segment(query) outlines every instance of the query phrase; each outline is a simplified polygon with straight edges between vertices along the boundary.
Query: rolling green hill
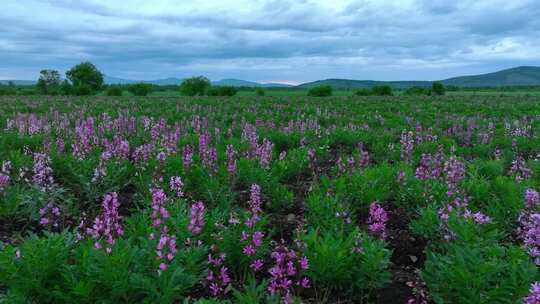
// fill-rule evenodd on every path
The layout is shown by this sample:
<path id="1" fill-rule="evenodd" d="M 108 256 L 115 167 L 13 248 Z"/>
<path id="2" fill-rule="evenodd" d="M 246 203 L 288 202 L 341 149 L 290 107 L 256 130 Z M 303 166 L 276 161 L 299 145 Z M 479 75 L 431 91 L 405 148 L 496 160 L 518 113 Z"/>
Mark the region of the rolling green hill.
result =
<path id="1" fill-rule="evenodd" d="M 491 73 L 478 75 L 464 76 L 440 80 L 444 85 L 462 87 L 493 87 L 516 86 L 533 86 L 540 85 L 540 67 L 526 66 L 522 66 Z M 389 85 L 396 89 L 404 89 L 415 86 L 422 87 L 430 87 L 433 81 L 384 81 L 362 80 L 338 79 L 326 79 L 302 84 L 298 87 L 305 88 L 309 88 L 320 85 L 330 85 L 336 89 L 354 89 L 369 88 L 376 85 Z"/>

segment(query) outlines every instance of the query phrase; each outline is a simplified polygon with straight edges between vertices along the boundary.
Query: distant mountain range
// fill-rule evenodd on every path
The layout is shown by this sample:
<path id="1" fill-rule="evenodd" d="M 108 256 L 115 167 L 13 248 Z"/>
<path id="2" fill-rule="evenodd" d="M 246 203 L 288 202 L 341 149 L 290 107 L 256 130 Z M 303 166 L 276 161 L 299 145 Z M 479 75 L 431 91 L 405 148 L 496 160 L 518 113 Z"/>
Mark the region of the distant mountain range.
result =
<path id="1" fill-rule="evenodd" d="M 460 87 L 490 87 L 513 86 L 529 86 L 540 85 L 540 67 L 530 66 L 523 66 L 502 70 L 497 72 L 478 75 L 463 76 L 440 80 L 445 85 L 450 85 Z M 385 81 L 363 80 L 339 79 L 332 79 L 320 80 L 295 86 L 279 83 L 261 83 L 237 79 L 224 79 L 212 82 L 213 85 L 222 86 L 249 87 L 281 87 L 285 88 L 289 87 L 308 88 L 320 85 L 330 85 L 337 89 L 350 89 L 369 88 L 375 85 L 389 85 L 396 89 L 404 89 L 415 86 L 424 87 L 428 87 L 432 85 L 433 81 Z M 142 82 L 158 85 L 179 85 L 184 79 L 176 78 L 167 78 Z M 105 76 L 105 83 L 110 84 L 132 84 L 142 81 L 125 79 L 109 76 Z M 28 80 L 13 80 L 14 84 L 19 85 L 31 85 L 36 83 L 36 81 Z M 7 84 L 9 80 L 0 80 L 0 83 Z"/>
<path id="2" fill-rule="evenodd" d="M 528 66 L 523 66 L 502 70 L 497 72 L 470 76 L 463 76 L 440 80 L 445 85 L 450 85 L 460 87 L 492 87 L 515 86 L 529 86 L 540 85 L 540 67 Z M 362 80 L 336 79 L 326 79 L 302 84 L 298 87 L 308 88 L 321 85 L 330 85 L 337 89 L 352 89 L 369 88 L 375 85 L 389 85 L 396 89 L 404 89 L 415 86 L 422 87 L 430 87 L 434 81 L 384 81 Z"/>

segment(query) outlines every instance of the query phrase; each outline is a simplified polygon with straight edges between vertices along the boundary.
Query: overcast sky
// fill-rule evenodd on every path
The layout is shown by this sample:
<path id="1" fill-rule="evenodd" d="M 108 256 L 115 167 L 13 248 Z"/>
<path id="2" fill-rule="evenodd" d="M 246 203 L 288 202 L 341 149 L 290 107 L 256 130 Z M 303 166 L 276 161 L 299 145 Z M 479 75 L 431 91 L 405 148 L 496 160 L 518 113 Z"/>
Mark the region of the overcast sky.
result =
<path id="1" fill-rule="evenodd" d="M 466 74 L 483 73 L 520 65 L 540 65 L 540 0 L 466 0 L 462 1 L 440 0 L 323 0 L 317 1 L 255 0 L 219 1 L 205 0 L 152 1 L 128 0 L 60 1 L 6 0 L 0 6 L 0 79 L 36 79 L 40 69 L 49 68 L 65 71 L 78 62 L 90 60 L 107 75 L 131 79 L 148 80 L 160 78 L 205 75 L 211 79 L 234 78 L 265 82 L 274 81 L 296 83 L 328 78 L 391 80 L 433 80 Z"/>

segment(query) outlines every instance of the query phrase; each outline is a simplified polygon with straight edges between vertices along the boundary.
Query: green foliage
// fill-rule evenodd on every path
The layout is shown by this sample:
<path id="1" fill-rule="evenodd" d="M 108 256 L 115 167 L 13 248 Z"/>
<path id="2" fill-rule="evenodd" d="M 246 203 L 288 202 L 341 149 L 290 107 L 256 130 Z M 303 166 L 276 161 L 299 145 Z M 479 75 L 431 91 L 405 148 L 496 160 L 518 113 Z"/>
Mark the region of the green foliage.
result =
<path id="1" fill-rule="evenodd" d="M 431 95 L 431 90 L 427 88 L 419 87 L 410 87 L 404 91 L 404 95 L 412 96 L 427 95 Z"/>
<path id="2" fill-rule="evenodd" d="M 444 86 L 441 82 L 434 82 L 432 85 L 432 91 L 434 95 L 444 95 L 446 90 Z"/>
<path id="3" fill-rule="evenodd" d="M 339 290 L 347 292 L 359 291 L 364 292 L 368 292 L 374 289 L 382 286 L 389 280 L 390 276 L 388 269 L 389 264 L 390 252 L 384 248 L 384 243 L 357 231 L 346 234 L 331 232 L 320 232 L 316 230 L 311 230 L 305 237 L 305 241 L 309 249 L 308 256 L 310 263 L 309 275 L 318 286 L 324 286 L 329 290 Z"/>
<path id="4" fill-rule="evenodd" d="M 59 72 L 55 70 L 41 70 L 40 75 L 38 81 L 36 85 L 39 93 L 44 95 L 48 94 L 55 95 L 59 92 L 61 81 L 61 77 Z"/>
<path id="5" fill-rule="evenodd" d="M 367 89 L 359 89 L 353 93 L 357 96 L 392 96 L 393 94 L 393 90 L 391 86 L 387 85 L 377 85 Z"/>
<path id="6" fill-rule="evenodd" d="M 152 92 L 152 86 L 151 84 L 143 83 L 142 82 L 140 83 L 133 84 L 128 87 L 128 91 L 134 95 L 137 96 L 146 96 L 150 93 Z"/>
<path id="7" fill-rule="evenodd" d="M 236 95 L 238 89 L 232 86 L 212 86 L 208 91 L 207 95 L 212 96 L 232 96 Z"/>
<path id="8" fill-rule="evenodd" d="M 62 278 L 62 273 L 68 262 L 71 249 L 74 244 L 72 236 L 65 232 L 61 234 L 47 234 L 42 238 L 34 235 L 27 240 L 19 249 L 9 246 L 4 250 L 0 252 L 0 281 L 8 287 L 9 291 L 8 297 L 15 301 L 49 303 L 53 303 L 59 300 L 59 296 L 67 286 Z M 19 254 L 20 258 L 16 258 Z"/>
<path id="9" fill-rule="evenodd" d="M 380 96 L 391 96 L 393 95 L 393 91 L 391 86 L 387 85 L 379 85 L 371 87 L 371 90 L 373 94 L 373 95 Z"/>
<path id="10" fill-rule="evenodd" d="M 123 93 L 121 88 L 117 86 L 111 86 L 107 89 L 106 94 L 108 96 L 122 96 L 122 92 Z"/>
<path id="11" fill-rule="evenodd" d="M 530 284 L 538 278 L 537 270 L 523 250 L 514 246 L 505 247 L 500 245 L 466 244 L 456 242 L 448 245 L 446 252 L 442 253 L 428 251 L 425 266 L 422 272 L 422 278 L 426 282 L 435 303 L 516 303 L 527 294 Z"/>
<path id="12" fill-rule="evenodd" d="M 66 77 L 69 79 L 73 86 L 75 95 L 87 95 L 92 94 L 100 90 L 104 82 L 103 74 L 98 70 L 96 66 L 89 62 L 83 62 L 73 67 L 66 72 Z"/>
<path id="13" fill-rule="evenodd" d="M 202 96 L 206 94 L 208 90 L 211 86 L 209 79 L 203 76 L 199 76 L 197 77 L 193 77 L 185 80 L 181 83 L 180 87 L 180 91 L 182 95 L 189 96 Z"/>
<path id="14" fill-rule="evenodd" d="M 307 94 L 308 96 L 315 97 L 325 97 L 332 96 L 333 89 L 332 86 L 328 85 L 320 85 L 322 86 L 317 86 L 310 89 L 309 90 Z"/>
<path id="15" fill-rule="evenodd" d="M 257 96 L 265 96 L 265 90 L 262 88 L 259 87 L 255 89 L 255 92 Z"/>

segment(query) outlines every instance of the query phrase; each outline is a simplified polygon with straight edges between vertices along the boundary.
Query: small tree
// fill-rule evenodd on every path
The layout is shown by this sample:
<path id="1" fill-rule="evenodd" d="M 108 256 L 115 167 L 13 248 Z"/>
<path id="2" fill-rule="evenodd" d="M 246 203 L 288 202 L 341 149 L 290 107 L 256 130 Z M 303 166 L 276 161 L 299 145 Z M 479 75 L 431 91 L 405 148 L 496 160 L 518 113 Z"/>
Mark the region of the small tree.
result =
<path id="1" fill-rule="evenodd" d="M 74 88 L 74 92 L 78 95 L 87 95 L 95 92 L 101 89 L 103 85 L 104 81 L 103 75 L 96 67 L 96 66 L 89 62 L 83 62 L 73 67 L 68 71 L 66 72 L 66 76 L 71 82 Z"/>
<path id="2" fill-rule="evenodd" d="M 181 83 L 180 87 L 180 91 L 182 95 L 189 96 L 201 96 L 205 95 L 207 91 L 211 86 L 209 79 L 203 76 L 199 76 L 197 77 L 193 77 L 185 80 Z"/>
<path id="3" fill-rule="evenodd" d="M 61 79 L 60 73 L 58 71 L 49 69 L 45 69 L 40 71 L 40 76 L 36 85 L 37 89 L 40 94 L 57 94 L 59 90 Z"/>
<path id="4" fill-rule="evenodd" d="M 432 91 L 434 95 L 444 95 L 446 90 L 445 89 L 444 85 L 440 82 L 434 82 L 432 85 Z"/>
<path id="5" fill-rule="evenodd" d="M 152 86 L 151 84 L 143 83 L 135 83 L 137 84 L 130 85 L 128 89 L 129 92 L 136 96 L 147 96 L 152 90 Z"/>
<path id="6" fill-rule="evenodd" d="M 329 85 L 320 85 L 322 86 L 317 86 L 312 88 L 308 91 L 307 95 L 313 97 L 323 97 L 332 96 L 333 88 Z"/>
<path id="7" fill-rule="evenodd" d="M 387 85 L 379 85 L 371 87 L 371 90 L 373 94 L 373 95 L 382 96 L 391 96 L 393 95 L 393 91 L 391 86 Z"/>
<path id="8" fill-rule="evenodd" d="M 263 88 L 259 87 L 255 89 L 255 94 L 258 96 L 265 96 L 265 90 Z"/>

